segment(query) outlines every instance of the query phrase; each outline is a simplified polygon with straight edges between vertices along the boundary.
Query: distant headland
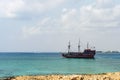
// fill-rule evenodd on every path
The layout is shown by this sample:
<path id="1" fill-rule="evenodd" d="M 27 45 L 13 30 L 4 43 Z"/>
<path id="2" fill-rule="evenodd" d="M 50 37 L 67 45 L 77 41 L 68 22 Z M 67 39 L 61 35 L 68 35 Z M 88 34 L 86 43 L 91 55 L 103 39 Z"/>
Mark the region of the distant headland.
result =
<path id="1" fill-rule="evenodd" d="M 108 50 L 110 51 L 95 51 L 98 53 L 120 53 L 120 51 L 112 51 Z"/>

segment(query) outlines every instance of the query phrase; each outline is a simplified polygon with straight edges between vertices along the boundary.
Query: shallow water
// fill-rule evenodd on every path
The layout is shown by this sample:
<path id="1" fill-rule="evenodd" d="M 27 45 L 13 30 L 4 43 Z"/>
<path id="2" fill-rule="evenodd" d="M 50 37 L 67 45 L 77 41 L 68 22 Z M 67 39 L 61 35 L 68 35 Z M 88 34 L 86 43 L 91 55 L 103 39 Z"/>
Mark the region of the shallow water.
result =
<path id="1" fill-rule="evenodd" d="M 19 75 L 38 75 L 43 74 L 41 75 L 48 74 L 89 74 L 98 73 L 113 72 L 120 71 L 120 54 L 118 53 L 114 53 L 108 54 L 110 53 L 102 54 L 98 53 L 95 55 L 95 59 L 73 59 L 63 58 L 60 53 L 29 53 L 25 53 L 21 52 L 23 53 L 0 53 L 0 77 L 18 76 Z"/>

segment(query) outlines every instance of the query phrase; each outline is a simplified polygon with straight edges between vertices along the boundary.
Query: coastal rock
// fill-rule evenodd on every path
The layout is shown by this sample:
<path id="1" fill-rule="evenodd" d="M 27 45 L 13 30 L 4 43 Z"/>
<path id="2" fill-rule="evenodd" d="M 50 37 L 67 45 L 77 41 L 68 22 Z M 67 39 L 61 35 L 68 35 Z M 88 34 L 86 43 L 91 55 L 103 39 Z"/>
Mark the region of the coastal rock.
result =
<path id="1" fill-rule="evenodd" d="M 42 76 L 44 75 L 36 76 L 22 76 L 14 77 L 7 80 L 120 80 L 120 72 L 114 72 L 116 73 L 111 73 L 97 74 L 93 74 L 89 75 L 91 74 L 79 75 L 46 75 Z"/>

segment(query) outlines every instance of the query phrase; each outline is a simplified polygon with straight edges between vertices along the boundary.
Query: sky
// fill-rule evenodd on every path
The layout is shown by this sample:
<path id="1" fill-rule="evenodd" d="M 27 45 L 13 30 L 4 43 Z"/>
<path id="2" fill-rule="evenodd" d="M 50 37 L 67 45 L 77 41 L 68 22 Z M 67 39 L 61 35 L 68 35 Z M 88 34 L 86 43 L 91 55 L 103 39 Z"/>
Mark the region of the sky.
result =
<path id="1" fill-rule="evenodd" d="M 79 38 L 81 42 L 81 47 L 82 49 L 86 48 L 86 45 L 88 41 L 90 46 L 91 47 L 95 46 L 96 50 L 100 50 L 104 51 L 111 50 L 115 50 L 120 51 L 120 0 L 0 0 L 0 52 L 62 52 L 67 51 L 68 42 L 70 41 L 71 43 L 71 48 L 73 51 L 77 51 L 77 49 Z"/>

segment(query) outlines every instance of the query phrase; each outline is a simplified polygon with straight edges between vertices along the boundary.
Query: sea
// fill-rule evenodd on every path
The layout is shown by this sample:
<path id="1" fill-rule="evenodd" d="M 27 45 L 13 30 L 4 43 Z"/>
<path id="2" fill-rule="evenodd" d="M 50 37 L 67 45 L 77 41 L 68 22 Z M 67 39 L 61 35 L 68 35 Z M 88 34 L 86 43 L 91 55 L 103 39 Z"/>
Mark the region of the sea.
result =
<path id="1" fill-rule="evenodd" d="M 32 52 L 0 52 L 0 77 L 9 77 L 14 76 L 31 75 L 39 75 L 56 74 L 66 74 L 64 75 L 71 74 L 94 74 L 110 72 L 119 72 L 120 70 L 120 53 L 96 53 L 95 58 L 93 59 L 79 59 L 69 58 L 65 58 L 61 56 L 61 53 L 57 52 L 42 52 L 38 53 Z"/>

